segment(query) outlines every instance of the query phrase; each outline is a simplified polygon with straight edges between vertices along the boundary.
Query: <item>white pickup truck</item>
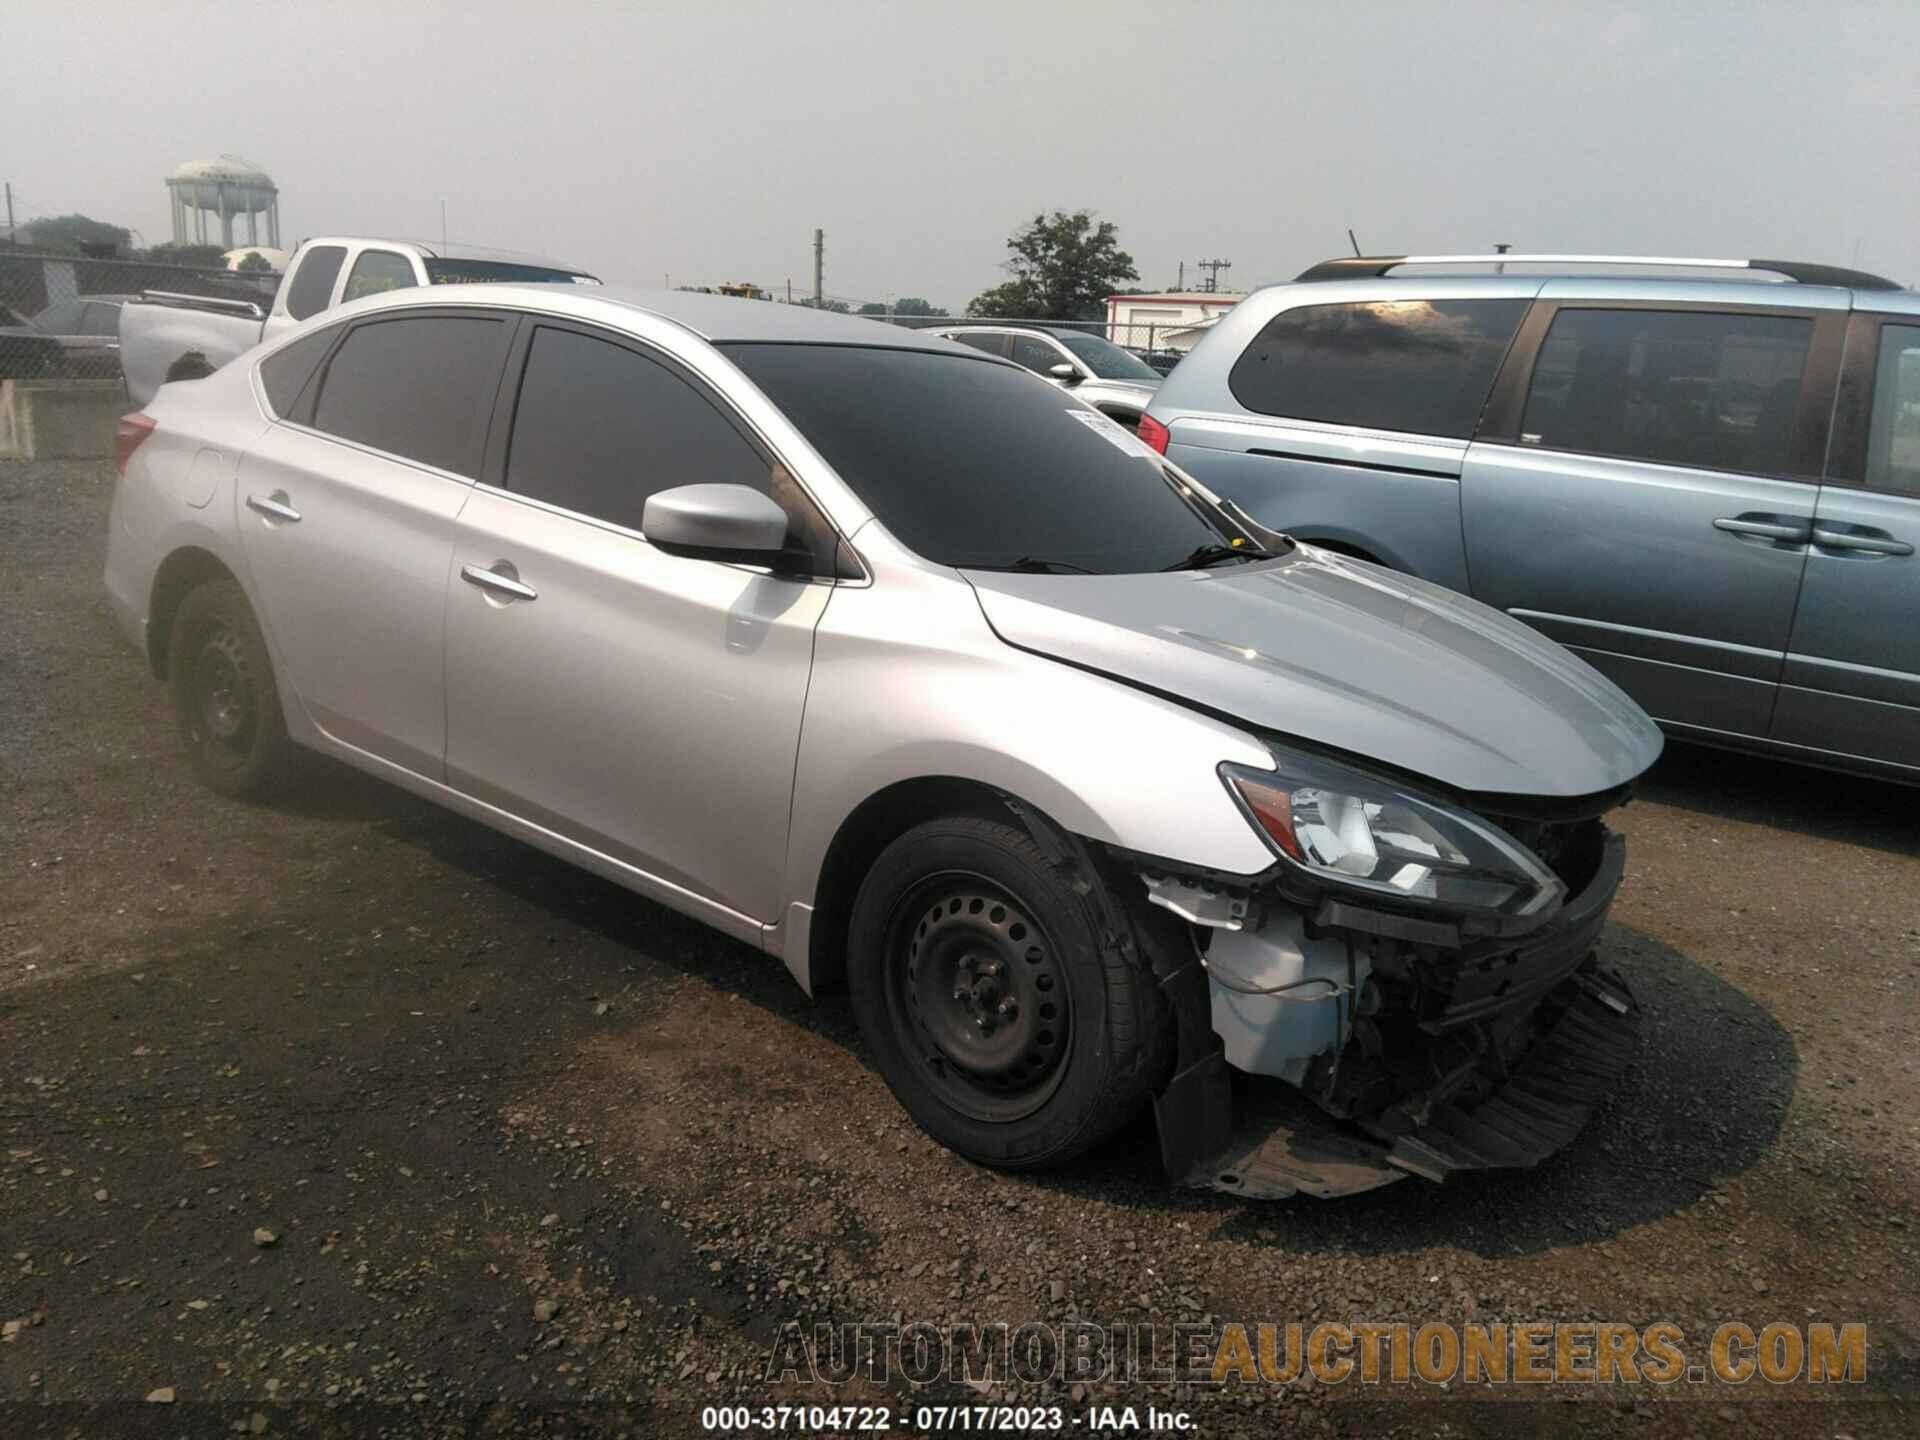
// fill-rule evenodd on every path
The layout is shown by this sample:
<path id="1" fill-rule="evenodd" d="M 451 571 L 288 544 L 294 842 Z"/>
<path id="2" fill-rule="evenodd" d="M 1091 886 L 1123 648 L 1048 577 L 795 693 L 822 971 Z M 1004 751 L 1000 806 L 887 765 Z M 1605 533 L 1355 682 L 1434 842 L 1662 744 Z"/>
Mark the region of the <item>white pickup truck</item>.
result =
<path id="1" fill-rule="evenodd" d="M 517 282 L 598 283 L 594 276 L 556 260 L 470 246 L 348 237 L 318 237 L 302 242 L 270 303 L 264 292 L 258 302 L 150 291 L 122 306 L 120 316 L 121 364 L 130 398 L 144 406 L 163 383 L 203 377 L 259 343 L 336 305 L 398 288 L 440 284 Z"/>

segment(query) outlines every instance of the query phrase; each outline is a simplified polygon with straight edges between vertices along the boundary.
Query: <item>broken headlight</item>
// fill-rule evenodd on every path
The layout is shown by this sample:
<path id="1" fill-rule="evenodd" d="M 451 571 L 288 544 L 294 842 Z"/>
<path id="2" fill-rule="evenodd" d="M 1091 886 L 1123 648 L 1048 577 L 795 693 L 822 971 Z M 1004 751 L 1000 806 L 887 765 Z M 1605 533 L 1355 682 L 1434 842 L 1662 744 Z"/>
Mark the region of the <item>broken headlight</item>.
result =
<path id="1" fill-rule="evenodd" d="M 1535 917 L 1558 907 L 1567 892 L 1559 878 L 1515 839 L 1477 816 L 1394 783 L 1315 757 L 1277 753 L 1274 771 L 1222 764 L 1221 775 L 1249 818 L 1283 860 L 1323 884 L 1453 913 Z"/>

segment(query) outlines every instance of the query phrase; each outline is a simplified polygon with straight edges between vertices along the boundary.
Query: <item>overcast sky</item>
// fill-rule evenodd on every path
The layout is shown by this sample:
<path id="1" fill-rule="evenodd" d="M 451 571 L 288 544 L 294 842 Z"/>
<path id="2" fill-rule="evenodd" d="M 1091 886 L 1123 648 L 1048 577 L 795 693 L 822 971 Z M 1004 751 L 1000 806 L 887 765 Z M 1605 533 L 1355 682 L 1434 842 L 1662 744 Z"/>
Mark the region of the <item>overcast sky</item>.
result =
<path id="1" fill-rule="evenodd" d="M 6 2 L 0 9 L 0 178 L 13 181 L 20 218 L 75 211 L 138 229 L 148 244 L 170 238 L 164 176 L 178 163 L 232 152 L 262 165 L 281 187 L 283 238 L 323 232 L 438 236 L 443 199 L 451 238 L 555 254 L 616 281 L 811 286 L 813 227 L 826 229 L 826 292 L 856 301 L 917 294 L 954 308 L 1001 279 L 1007 233 L 1040 209 L 1086 207 L 1115 222 L 1147 285 L 1172 286 L 1181 261 L 1227 257 L 1232 288 L 1284 278 L 1345 248 L 1348 224 L 1370 252 L 1479 250 L 1503 240 L 1521 249 L 1781 257 L 1851 264 L 1920 282 L 1920 4 L 1511 4 L 1055 3 L 835 3 L 433 3 L 219 4 Z"/>

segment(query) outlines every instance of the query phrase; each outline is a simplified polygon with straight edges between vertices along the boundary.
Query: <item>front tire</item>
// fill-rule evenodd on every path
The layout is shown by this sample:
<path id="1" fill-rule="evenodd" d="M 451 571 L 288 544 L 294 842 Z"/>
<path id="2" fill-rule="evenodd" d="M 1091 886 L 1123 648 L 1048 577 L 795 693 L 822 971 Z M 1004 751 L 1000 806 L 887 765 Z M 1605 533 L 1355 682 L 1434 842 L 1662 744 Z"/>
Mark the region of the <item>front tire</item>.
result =
<path id="1" fill-rule="evenodd" d="M 271 792 L 288 778 L 294 758 L 265 642 L 242 588 L 232 580 L 213 580 L 196 587 L 182 600 L 168 635 L 168 673 L 178 726 L 195 774 L 214 791 L 229 797 L 257 797 Z"/>
<path id="2" fill-rule="evenodd" d="M 927 822 L 898 837 L 876 860 L 855 901 L 849 936 L 848 977 L 856 1019 L 883 1078 L 916 1121 L 939 1142 L 975 1161 L 1011 1170 L 1053 1166 L 1079 1155 L 1126 1123 L 1161 1078 L 1170 1051 L 1164 1006 L 1124 919 L 1084 860 L 1053 860 L 1024 829 L 983 818 L 952 817 Z"/>

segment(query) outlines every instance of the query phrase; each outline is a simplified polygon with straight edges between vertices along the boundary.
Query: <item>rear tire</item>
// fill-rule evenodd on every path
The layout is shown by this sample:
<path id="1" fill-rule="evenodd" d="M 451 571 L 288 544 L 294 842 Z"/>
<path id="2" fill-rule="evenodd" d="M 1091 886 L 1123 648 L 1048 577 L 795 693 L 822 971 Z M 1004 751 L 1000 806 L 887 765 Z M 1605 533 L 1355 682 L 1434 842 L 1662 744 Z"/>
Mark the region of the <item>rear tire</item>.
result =
<path id="1" fill-rule="evenodd" d="M 855 1015 L 874 1062 L 900 1102 L 930 1136 L 970 1159 L 1002 1168 L 1027 1169 L 1063 1164 L 1108 1136 L 1128 1120 L 1162 1077 L 1171 1051 L 1165 1006 L 1119 909 L 1081 861 L 1053 859 L 1024 829 L 971 816 L 925 822 L 896 839 L 878 857 L 855 899 L 849 934 L 848 978 Z"/>
<path id="2" fill-rule="evenodd" d="M 240 585 L 230 579 L 208 581 L 193 589 L 178 606 L 168 637 L 168 673 L 178 726 L 195 773 L 210 789 L 229 797 L 257 797 L 271 792 L 291 775 L 294 758 L 264 638 Z"/>

